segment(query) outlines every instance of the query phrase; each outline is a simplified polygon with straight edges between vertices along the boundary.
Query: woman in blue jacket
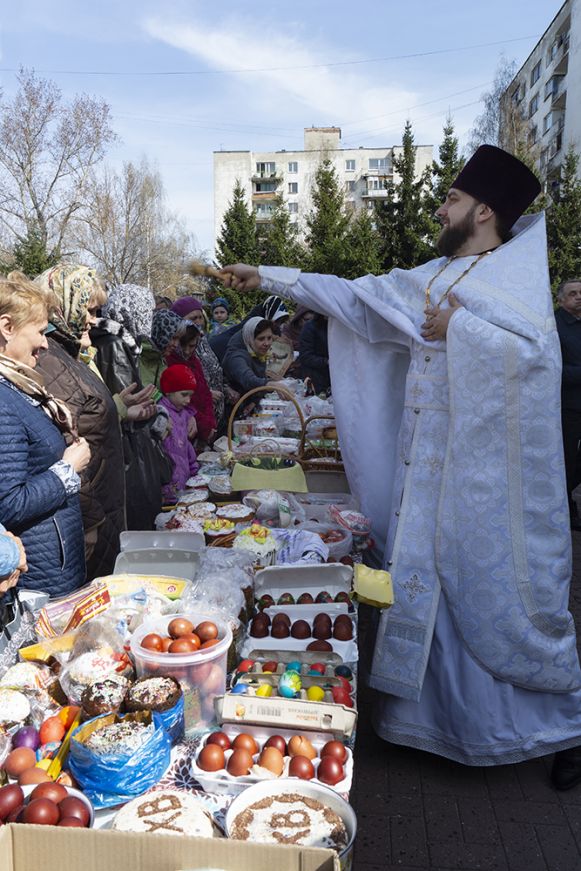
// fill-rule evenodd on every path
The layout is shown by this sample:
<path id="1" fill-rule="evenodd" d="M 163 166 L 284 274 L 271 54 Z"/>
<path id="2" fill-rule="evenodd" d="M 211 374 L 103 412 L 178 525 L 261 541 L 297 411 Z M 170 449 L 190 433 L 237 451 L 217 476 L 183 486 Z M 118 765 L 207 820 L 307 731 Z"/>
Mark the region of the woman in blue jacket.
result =
<path id="1" fill-rule="evenodd" d="M 44 296 L 29 282 L 0 279 L 0 452 L 2 467 L 0 478 L 0 522 L 21 539 L 27 554 L 28 572 L 20 580 L 19 587 L 47 592 L 52 596 L 66 594 L 85 582 L 84 541 L 78 493 L 80 486 L 79 474 L 89 462 L 90 451 L 85 440 L 76 438 L 68 408 L 45 391 L 41 377 L 34 371 L 40 349 L 46 348 L 47 306 Z"/>

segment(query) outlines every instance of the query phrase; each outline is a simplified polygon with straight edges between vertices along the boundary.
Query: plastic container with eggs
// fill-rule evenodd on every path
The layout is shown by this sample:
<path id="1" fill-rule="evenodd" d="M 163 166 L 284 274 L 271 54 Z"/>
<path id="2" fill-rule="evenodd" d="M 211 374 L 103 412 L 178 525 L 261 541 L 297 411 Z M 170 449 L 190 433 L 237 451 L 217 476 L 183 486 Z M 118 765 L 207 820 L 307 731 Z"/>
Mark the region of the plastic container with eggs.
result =
<path id="1" fill-rule="evenodd" d="M 313 731 L 252 723 L 236 724 L 224 721 L 219 731 L 227 737 L 229 748 L 219 752 L 220 747 L 204 752 L 209 743 L 207 738 L 192 760 L 192 773 L 205 791 L 214 793 L 236 795 L 254 783 L 266 780 L 276 781 L 280 777 L 297 776 L 297 781 L 308 780 L 315 784 L 323 783 L 342 795 L 347 796 L 351 787 L 353 774 L 353 753 L 343 742 L 349 735 L 335 735 L 327 731 Z M 344 749 L 343 760 L 327 780 L 319 780 L 317 775 L 322 762 L 321 751 L 332 740 Z M 260 760 L 268 741 L 276 737 L 283 741 L 271 741 L 268 747 L 278 748 L 278 753 L 268 754 Z M 303 739 L 297 745 L 301 752 L 288 749 L 292 737 Z M 213 771 L 204 770 L 201 765 L 221 765 L 223 759 L 225 766 Z M 239 754 L 231 760 L 237 750 L 246 750 L 247 755 Z M 234 745 L 235 740 L 240 734 L 246 737 Z M 291 763 L 295 755 L 300 757 L 300 763 Z M 297 770 L 301 773 L 293 776 L 292 770 Z M 342 778 L 331 783 L 337 776 Z"/>
<path id="2" fill-rule="evenodd" d="M 250 649 L 259 645 L 263 650 L 287 650 L 294 651 L 327 652 L 337 653 L 345 663 L 358 661 L 357 628 L 353 614 L 347 614 L 346 607 L 342 613 L 328 613 L 326 605 L 315 604 L 300 606 L 278 606 L 267 609 L 254 617 L 248 628 L 248 634 L 242 649 L 242 655 L 247 656 Z M 329 617 L 323 628 L 321 622 L 323 613 Z M 293 607 L 293 616 L 288 612 Z M 295 618 L 297 611 L 300 616 Z M 265 620 L 271 621 L 266 625 Z M 280 624 L 286 624 L 286 628 Z"/>
<path id="3" fill-rule="evenodd" d="M 340 593 L 349 593 L 352 587 L 353 571 L 352 567 L 339 564 L 317 564 L 315 565 L 290 565 L 270 566 L 256 573 L 254 581 L 255 596 L 257 603 L 263 595 L 267 594 L 273 597 L 275 604 L 284 593 L 291 593 L 296 603 L 302 593 L 309 593 L 315 600 L 317 595 L 323 592 L 328 592 L 333 599 Z"/>
<path id="4" fill-rule="evenodd" d="M 293 666 L 293 670 L 300 676 L 301 690 L 295 698 L 303 702 L 335 703 L 333 689 L 346 691 L 350 699 L 349 707 L 354 707 L 356 698 L 356 685 L 352 675 L 350 679 L 337 674 L 334 666 L 319 660 L 312 664 L 289 659 Z M 232 678 L 231 689 L 234 694 L 256 695 L 261 687 L 267 686 L 272 688 L 272 693 L 265 695 L 260 691 L 257 696 L 269 698 L 288 697 L 278 691 L 280 678 L 287 670 L 288 662 L 279 661 L 278 657 L 260 662 L 254 661 L 253 665 L 244 671 L 237 670 Z M 324 695 L 313 699 L 308 689 L 319 688 Z M 252 662 L 250 658 L 242 661 L 241 665 Z M 312 665 L 317 666 L 313 672 Z M 295 668 L 298 663 L 301 669 Z"/>

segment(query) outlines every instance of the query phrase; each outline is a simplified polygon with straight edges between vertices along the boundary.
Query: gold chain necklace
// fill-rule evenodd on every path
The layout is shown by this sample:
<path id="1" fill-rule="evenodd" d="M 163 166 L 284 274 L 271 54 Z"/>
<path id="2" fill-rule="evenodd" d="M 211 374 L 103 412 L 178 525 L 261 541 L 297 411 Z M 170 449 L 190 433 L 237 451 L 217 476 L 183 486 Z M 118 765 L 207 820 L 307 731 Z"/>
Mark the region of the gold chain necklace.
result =
<path id="1" fill-rule="evenodd" d="M 492 252 L 493 249 L 481 253 L 477 257 L 445 291 L 440 298 L 436 306 L 437 308 L 445 300 L 456 285 L 486 256 Z M 432 286 L 437 279 L 457 257 L 450 257 L 443 266 L 432 278 L 429 282 L 425 290 L 425 303 L 426 307 L 431 306 L 431 290 Z"/>

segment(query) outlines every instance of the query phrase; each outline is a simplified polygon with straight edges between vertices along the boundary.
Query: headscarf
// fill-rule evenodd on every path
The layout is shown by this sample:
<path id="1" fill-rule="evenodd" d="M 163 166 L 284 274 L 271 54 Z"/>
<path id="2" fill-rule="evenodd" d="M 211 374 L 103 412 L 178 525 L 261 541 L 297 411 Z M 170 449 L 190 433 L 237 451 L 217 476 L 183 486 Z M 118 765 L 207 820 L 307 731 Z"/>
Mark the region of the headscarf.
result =
<path id="1" fill-rule="evenodd" d="M 222 297 L 217 297 L 212 303 L 211 308 L 213 312 L 216 307 L 221 307 L 225 308 L 228 313 L 230 312 L 230 303 L 226 298 Z"/>
<path id="2" fill-rule="evenodd" d="M 152 324 L 155 301 L 152 291 L 145 287 L 133 284 L 127 283 L 114 286 L 109 293 L 108 301 L 103 308 L 103 315 L 108 318 L 119 323 L 137 340 L 141 337 L 151 337 Z"/>
<path id="3" fill-rule="evenodd" d="M 256 351 L 254 343 L 255 339 L 255 331 L 259 323 L 265 319 L 258 317 L 253 317 L 244 323 L 242 330 L 242 337 L 246 348 L 250 355 L 263 361 L 266 359 L 266 356 L 260 356 Z"/>
<path id="4" fill-rule="evenodd" d="M 151 339 L 156 348 L 163 354 L 173 338 L 191 324 L 172 311 L 163 309 L 154 312 L 152 322 L 151 335 Z"/>
<path id="5" fill-rule="evenodd" d="M 186 296 L 178 299 L 171 305 L 171 310 L 179 315 L 183 318 L 193 311 L 197 311 L 201 310 L 203 313 L 203 305 L 199 300 L 192 296 Z"/>
<path id="6" fill-rule="evenodd" d="M 49 394 L 43 384 L 42 376 L 32 368 L 9 357 L 4 354 L 0 354 L 0 375 L 23 393 L 37 401 L 42 409 L 53 421 L 62 432 L 77 435 L 73 422 L 72 416 L 66 404 L 62 401 Z"/>
<path id="7" fill-rule="evenodd" d="M 50 316 L 50 322 L 67 338 L 78 343 L 86 328 L 87 316 L 90 298 L 99 282 L 98 275 L 96 271 L 88 267 L 76 264 L 65 264 L 61 263 L 39 275 L 34 281 L 46 292 L 52 292 L 56 298 L 58 307 Z"/>
<path id="8" fill-rule="evenodd" d="M 263 303 L 264 319 L 272 321 L 276 321 L 289 315 L 289 313 L 280 297 L 272 295 L 265 299 Z"/>

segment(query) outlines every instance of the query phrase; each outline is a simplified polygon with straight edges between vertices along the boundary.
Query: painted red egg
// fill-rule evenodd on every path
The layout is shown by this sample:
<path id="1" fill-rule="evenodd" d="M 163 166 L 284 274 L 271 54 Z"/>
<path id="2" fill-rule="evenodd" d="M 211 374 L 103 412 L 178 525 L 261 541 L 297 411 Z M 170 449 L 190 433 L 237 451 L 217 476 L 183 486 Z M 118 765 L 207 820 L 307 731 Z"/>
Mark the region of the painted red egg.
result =
<path id="1" fill-rule="evenodd" d="M 86 804 L 79 798 L 75 796 L 68 796 L 60 802 L 58 806 L 62 818 L 71 817 L 75 817 L 79 819 L 85 827 L 88 826 L 90 819 L 90 813 Z"/>
<path id="2" fill-rule="evenodd" d="M 46 798 L 38 798 L 29 802 L 24 809 L 22 816 L 23 822 L 26 823 L 41 825 L 56 825 L 60 818 L 60 811 L 58 805 Z"/>
<path id="3" fill-rule="evenodd" d="M 264 746 L 267 747 L 274 747 L 280 751 L 283 756 L 287 755 L 287 745 L 285 740 L 282 736 L 278 735 L 270 736 Z"/>
<path id="4" fill-rule="evenodd" d="M 217 745 L 222 748 L 223 751 L 229 750 L 231 748 L 231 744 L 230 740 L 227 735 L 223 732 L 214 732 L 208 736 L 206 741 L 206 745 L 211 744 Z"/>
<path id="5" fill-rule="evenodd" d="M 158 652 L 163 650 L 163 637 L 156 633 L 150 633 L 145 635 L 141 641 L 141 647 L 148 650 L 158 651 Z"/>
<path id="6" fill-rule="evenodd" d="M 16 784 L 10 784 L 0 788 L 0 820 L 5 820 L 12 812 L 21 807 L 24 801 L 24 793 L 20 786 Z"/>
<path id="7" fill-rule="evenodd" d="M 179 618 L 174 618 L 168 625 L 168 633 L 172 638 L 176 639 L 185 635 L 191 634 L 194 630 L 194 626 L 192 622 L 186 618 L 181 617 Z"/>
<path id="8" fill-rule="evenodd" d="M 343 780 L 345 776 L 344 770 L 342 765 L 337 759 L 332 756 L 325 756 L 320 762 L 317 768 L 317 779 L 326 784 L 333 786 Z"/>
<path id="9" fill-rule="evenodd" d="M 328 756 L 335 758 L 342 764 L 346 762 L 348 757 L 348 753 L 346 747 L 342 742 L 335 740 L 326 743 L 320 753 L 321 758 Z"/>
<path id="10" fill-rule="evenodd" d="M 295 756 L 291 758 L 289 766 L 289 776 L 294 777 L 298 777 L 305 780 L 311 780 L 315 775 L 315 770 L 311 760 L 303 756 Z"/>

